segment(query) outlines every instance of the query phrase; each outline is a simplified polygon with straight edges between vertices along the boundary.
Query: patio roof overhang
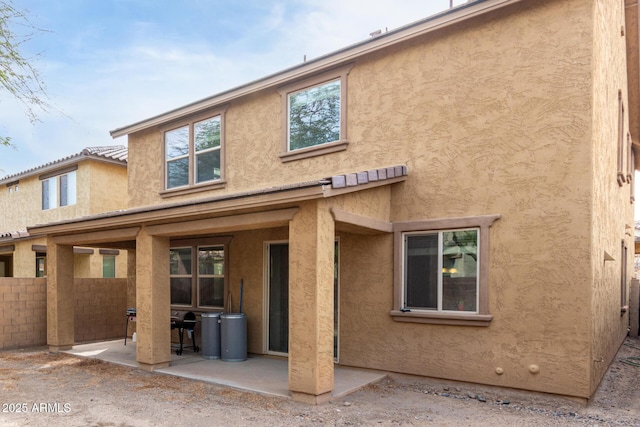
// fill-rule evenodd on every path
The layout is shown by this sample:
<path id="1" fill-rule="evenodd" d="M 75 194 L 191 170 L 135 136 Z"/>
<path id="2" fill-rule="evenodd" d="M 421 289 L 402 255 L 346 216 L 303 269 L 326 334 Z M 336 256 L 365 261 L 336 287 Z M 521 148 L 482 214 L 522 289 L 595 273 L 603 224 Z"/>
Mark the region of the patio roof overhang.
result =
<path id="1" fill-rule="evenodd" d="M 332 197 L 398 183 L 406 180 L 408 172 L 405 165 L 364 172 L 334 176 L 330 178 L 213 197 L 207 197 L 179 202 L 116 211 L 73 219 L 28 227 L 29 235 L 51 236 L 56 244 L 98 247 L 134 248 L 136 237 L 143 225 L 153 235 L 169 237 L 183 237 L 286 226 L 296 213 L 299 202 Z M 332 208 L 336 229 L 362 234 L 391 232 L 391 225 L 387 222 Z"/>

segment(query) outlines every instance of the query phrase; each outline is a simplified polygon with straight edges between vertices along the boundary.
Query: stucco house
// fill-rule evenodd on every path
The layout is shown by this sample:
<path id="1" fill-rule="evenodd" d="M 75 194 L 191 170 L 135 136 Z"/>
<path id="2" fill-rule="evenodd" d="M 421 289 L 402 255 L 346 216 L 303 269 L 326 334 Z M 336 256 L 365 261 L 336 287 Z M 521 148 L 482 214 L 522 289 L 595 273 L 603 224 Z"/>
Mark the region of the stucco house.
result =
<path id="1" fill-rule="evenodd" d="M 639 104 L 638 6 L 636 1 L 584 0 L 476 0 L 249 83 L 112 131 L 112 137 L 128 136 L 128 206 L 125 210 L 29 227 L 29 233 L 47 234 L 48 278 L 48 345 L 53 352 L 74 346 L 73 287 L 68 284 L 74 268 L 73 246 L 120 248 L 129 252 L 130 305 L 137 308 L 137 360 L 141 368 L 151 370 L 170 364 L 170 311 L 176 309 L 197 311 L 239 311 L 241 281 L 243 311 L 248 318 L 247 351 L 288 357 L 289 390 L 294 399 L 317 404 L 330 398 L 336 364 L 546 392 L 588 399 L 596 389 L 629 329 L 629 284 L 633 271 L 633 181 L 640 130 Z"/>
<path id="2" fill-rule="evenodd" d="M 46 236 L 28 233 L 27 226 L 93 215 L 126 207 L 127 199 L 127 148 L 121 145 L 111 146 L 88 147 L 79 152 L 18 173 L 0 178 L 0 209 L 3 213 L 0 217 L 0 277 L 13 277 L 22 278 L 45 277 L 47 255 Z M 115 249 L 107 249 L 75 247 L 74 252 L 74 277 L 126 277 L 127 266 L 126 253 Z"/>

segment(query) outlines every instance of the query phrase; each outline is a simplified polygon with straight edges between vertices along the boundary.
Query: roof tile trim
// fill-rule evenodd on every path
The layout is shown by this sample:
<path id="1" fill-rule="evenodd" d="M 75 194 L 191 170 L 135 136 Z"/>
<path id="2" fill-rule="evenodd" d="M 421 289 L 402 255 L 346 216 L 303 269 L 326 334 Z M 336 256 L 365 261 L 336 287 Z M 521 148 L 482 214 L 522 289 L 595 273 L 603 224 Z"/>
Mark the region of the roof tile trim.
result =
<path id="1" fill-rule="evenodd" d="M 4 183 L 17 178 L 20 178 L 29 176 L 44 170 L 50 169 L 56 166 L 73 161 L 79 161 L 85 158 L 91 158 L 102 159 L 110 161 L 120 162 L 126 164 L 128 160 L 128 148 L 123 145 L 114 145 L 112 146 L 105 146 L 87 147 L 80 152 L 30 169 L 10 175 L 8 175 L 0 179 L 0 183 Z"/>
<path id="2" fill-rule="evenodd" d="M 331 177 L 331 185 L 333 189 L 357 186 L 367 184 L 370 182 L 380 181 L 408 175 L 408 167 L 404 165 L 389 167 L 341 175 L 338 175 Z"/>

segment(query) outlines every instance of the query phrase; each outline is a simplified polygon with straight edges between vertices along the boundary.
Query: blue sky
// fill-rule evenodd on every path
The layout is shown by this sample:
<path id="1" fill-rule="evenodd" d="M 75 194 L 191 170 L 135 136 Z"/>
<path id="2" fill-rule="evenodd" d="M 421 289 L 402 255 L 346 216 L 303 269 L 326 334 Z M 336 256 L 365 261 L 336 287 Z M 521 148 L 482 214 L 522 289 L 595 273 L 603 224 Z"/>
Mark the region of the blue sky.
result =
<path id="1" fill-rule="evenodd" d="M 14 8 L 25 11 L 34 26 L 44 30 L 23 46 L 23 54 L 28 57 L 37 55 L 33 62 L 44 80 L 53 110 L 39 113 L 40 122 L 34 124 L 29 121 L 22 106 L 0 90 L 0 135 L 11 137 L 16 149 L 0 147 L 0 177 L 17 173 L 79 152 L 85 147 L 128 143 L 125 138 L 112 139 L 108 132 L 299 64 L 305 56 L 312 59 L 369 38 L 370 33 L 379 29 L 394 29 L 445 10 L 449 7 L 449 0 L 398 0 L 394 1 L 362 0 L 248 0 L 242 1 L 186 0 L 13 0 Z M 456 0 L 454 5 L 465 1 Z"/>

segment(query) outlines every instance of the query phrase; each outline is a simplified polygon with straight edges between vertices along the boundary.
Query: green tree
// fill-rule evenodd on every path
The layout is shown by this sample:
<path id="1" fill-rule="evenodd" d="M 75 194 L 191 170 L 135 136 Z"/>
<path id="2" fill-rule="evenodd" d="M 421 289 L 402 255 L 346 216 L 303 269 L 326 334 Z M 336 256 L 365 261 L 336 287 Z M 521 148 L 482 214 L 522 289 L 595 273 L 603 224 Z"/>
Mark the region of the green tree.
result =
<path id="1" fill-rule="evenodd" d="M 10 0 L 0 0 L 0 102 L 7 92 L 23 104 L 27 115 L 32 123 L 38 121 L 37 110 L 47 111 L 50 106 L 47 100 L 46 89 L 38 71 L 33 64 L 35 57 L 25 57 L 21 51 L 24 44 L 32 39 L 34 35 L 43 31 L 32 25 L 25 12 L 16 9 Z M 0 145 L 11 146 L 10 137 L 0 135 Z"/>

